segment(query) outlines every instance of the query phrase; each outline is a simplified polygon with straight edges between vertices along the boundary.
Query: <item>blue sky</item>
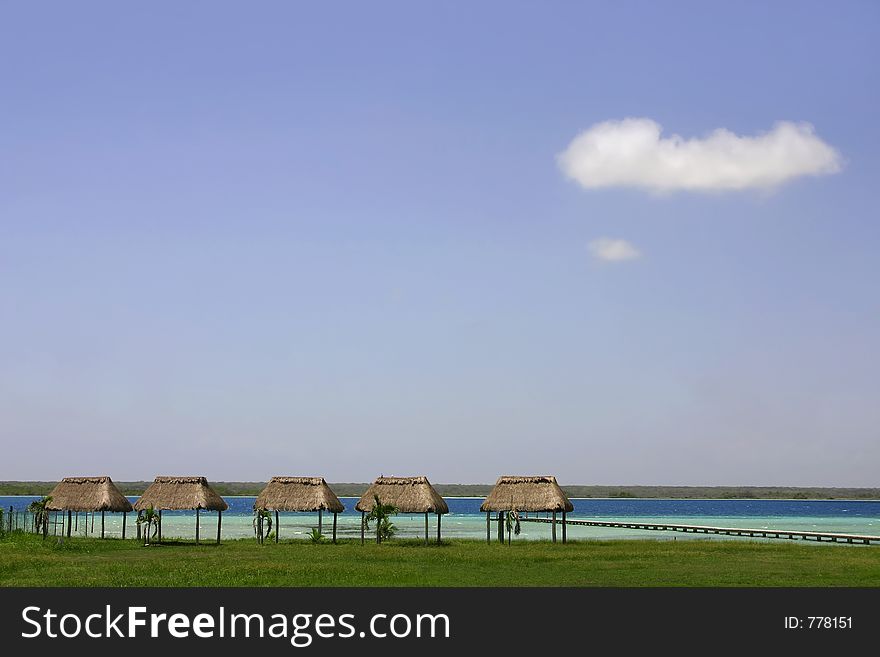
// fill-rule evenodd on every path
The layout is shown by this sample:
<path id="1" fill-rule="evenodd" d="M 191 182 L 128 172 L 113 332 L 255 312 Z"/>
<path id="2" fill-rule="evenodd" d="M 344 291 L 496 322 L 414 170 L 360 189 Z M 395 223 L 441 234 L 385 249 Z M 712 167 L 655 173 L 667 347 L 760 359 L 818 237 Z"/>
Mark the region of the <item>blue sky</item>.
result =
<path id="1" fill-rule="evenodd" d="M 47 479 L 76 474 L 107 474 L 122 481 L 164 474 L 203 474 L 214 480 L 260 480 L 276 474 L 321 475 L 332 481 L 365 481 L 381 474 L 425 474 L 437 482 L 491 482 L 500 474 L 555 473 L 562 483 L 876 486 L 880 447 L 880 305 L 876 187 L 880 166 L 878 107 L 880 7 L 873 2 L 815 3 L 339 3 L 332 8 L 304 3 L 109 3 L 0 3 L 0 443 L 0 479 Z M 560 158 L 575 138 L 606 122 L 614 138 L 598 171 L 621 174 L 596 186 L 568 174 Z M 634 169 L 621 151 L 627 117 L 663 126 Z M 749 183 L 778 157 L 782 167 L 814 167 L 775 184 Z M 780 121 L 813 128 L 788 147 L 771 142 Z M 835 160 L 822 166 L 798 150 L 810 138 Z M 602 260 L 602 239 L 629 247 L 628 257 Z M 712 189 L 721 169 L 744 183 L 737 189 Z M 731 132 L 731 148 L 719 150 L 709 136 L 719 128 Z M 681 172 L 709 180 L 704 189 L 685 188 Z M 651 160 L 665 145 L 675 147 L 673 164 Z M 667 172 L 663 190 L 639 181 Z"/>

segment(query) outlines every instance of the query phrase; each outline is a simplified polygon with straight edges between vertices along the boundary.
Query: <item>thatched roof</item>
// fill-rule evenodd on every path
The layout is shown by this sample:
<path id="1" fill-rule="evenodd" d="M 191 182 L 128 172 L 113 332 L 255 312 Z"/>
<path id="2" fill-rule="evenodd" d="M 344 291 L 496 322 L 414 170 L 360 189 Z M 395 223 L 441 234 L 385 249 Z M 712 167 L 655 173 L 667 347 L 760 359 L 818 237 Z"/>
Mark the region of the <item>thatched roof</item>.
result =
<path id="1" fill-rule="evenodd" d="M 561 489 L 554 476 L 500 476 L 487 498 L 481 506 L 481 511 L 485 512 L 510 510 L 534 512 L 573 511 L 573 505 Z"/>
<path id="2" fill-rule="evenodd" d="M 443 499 L 432 486 L 426 477 L 382 477 L 377 478 L 363 495 L 355 506 L 357 511 L 370 512 L 375 504 L 373 496 L 378 496 L 382 503 L 395 505 L 400 513 L 432 513 L 443 514 L 448 513 L 448 507 Z"/>
<path id="3" fill-rule="evenodd" d="M 133 510 L 131 504 L 112 481 L 110 477 L 101 476 L 99 477 L 76 477 L 64 478 L 48 495 L 52 498 L 46 507 L 51 510 L 67 510 L 79 512 L 95 512 L 99 511 L 126 512 Z"/>
<path id="4" fill-rule="evenodd" d="M 134 509 L 138 511 L 145 510 L 152 506 L 156 510 L 193 510 L 198 509 L 216 511 L 223 511 L 228 509 L 228 504 L 209 485 L 205 477 L 186 477 L 158 476 L 134 504 Z"/>
<path id="5" fill-rule="evenodd" d="M 263 509 L 292 512 L 307 512 L 325 510 L 336 513 L 344 512 L 344 506 L 322 477 L 289 477 L 277 476 L 272 478 L 256 499 L 254 509 Z"/>

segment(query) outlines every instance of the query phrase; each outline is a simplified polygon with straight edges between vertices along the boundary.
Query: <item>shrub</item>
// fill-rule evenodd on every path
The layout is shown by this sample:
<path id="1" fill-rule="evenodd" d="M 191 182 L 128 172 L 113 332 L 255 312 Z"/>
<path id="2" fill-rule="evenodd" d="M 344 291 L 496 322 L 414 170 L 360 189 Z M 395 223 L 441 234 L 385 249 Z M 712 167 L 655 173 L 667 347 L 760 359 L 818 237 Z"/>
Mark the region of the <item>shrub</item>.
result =
<path id="1" fill-rule="evenodd" d="M 378 496 L 374 496 L 374 506 L 370 513 L 365 518 L 366 529 L 369 530 L 369 523 L 376 520 L 376 531 L 377 543 L 380 543 L 393 537 L 397 530 L 396 526 L 391 521 L 391 516 L 398 514 L 398 508 L 390 504 L 383 504 L 380 500 Z"/>

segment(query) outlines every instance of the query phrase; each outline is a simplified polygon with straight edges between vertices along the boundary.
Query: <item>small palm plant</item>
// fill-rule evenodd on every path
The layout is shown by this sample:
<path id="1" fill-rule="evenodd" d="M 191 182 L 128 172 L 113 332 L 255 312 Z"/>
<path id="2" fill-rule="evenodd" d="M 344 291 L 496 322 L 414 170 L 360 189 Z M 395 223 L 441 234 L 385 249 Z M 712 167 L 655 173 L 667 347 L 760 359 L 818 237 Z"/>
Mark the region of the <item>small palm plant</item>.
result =
<path id="1" fill-rule="evenodd" d="M 42 533 L 43 539 L 47 537 L 48 533 L 49 515 L 48 503 L 52 501 L 52 496 L 47 496 L 32 502 L 28 507 L 28 511 L 32 513 L 34 518 L 34 528 L 36 532 Z"/>
<path id="2" fill-rule="evenodd" d="M 508 540 L 508 545 L 510 545 L 511 539 L 511 534 L 519 535 L 521 531 L 519 513 L 515 510 L 506 511 L 505 517 Z"/>
<path id="3" fill-rule="evenodd" d="M 322 543 L 326 540 L 323 534 L 317 528 L 313 528 L 309 537 L 312 543 L 315 544 Z"/>
<path id="4" fill-rule="evenodd" d="M 258 543 L 262 544 L 272 531 L 272 520 L 270 512 L 265 509 L 255 509 L 253 523 L 255 533 Z"/>
<path id="5" fill-rule="evenodd" d="M 369 530 L 369 524 L 372 520 L 376 522 L 376 538 L 378 544 L 393 537 L 397 530 L 396 526 L 391 521 L 391 517 L 398 513 L 398 508 L 390 504 L 383 504 L 377 495 L 374 495 L 374 504 L 373 508 L 365 518 L 366 524 L 366 529 Z"/>
<path id="6" fill-rule="evenodd" d="M 154 510 L 153 506 L 149 506 L 148 508 L 140 513 L 137 521 L 138 525 L 145 525 L 143 533 L 144 546 L 148 546 L 157 535 L 159 527 L 159 514 Z"/>

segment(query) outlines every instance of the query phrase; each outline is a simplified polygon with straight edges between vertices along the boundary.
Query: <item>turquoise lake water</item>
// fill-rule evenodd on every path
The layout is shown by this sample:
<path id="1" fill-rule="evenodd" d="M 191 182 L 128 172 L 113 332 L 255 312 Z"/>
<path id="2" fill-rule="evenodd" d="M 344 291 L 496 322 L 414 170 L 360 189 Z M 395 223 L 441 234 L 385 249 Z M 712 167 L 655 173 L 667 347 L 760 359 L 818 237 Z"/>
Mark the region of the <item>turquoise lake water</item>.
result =
<path id="1" fill-rule="evenodd" d="M 572 499 L 575 509 L 568 518 L 596 518 L 625 521 L 658 521 L 683 524 L 765 529 L 782 529 L 874 535 L 880 535 L 880 501 L 818 500 L 708 500 L 602 499 Z M 484 498 L 445 498 L 451 512 L 442 518 L 443 538 L 486 538 L 486 516 L 478 511 Z M 732 540 L 765 540 L 624 529 L 568 526 L 568 538 L 575 539 Z M 230 509 L 222 517 L 222 538 L 227 539 L 253 537 L 252 508 L 255 496 L 225 497 Z M 163 537 L 193 539 L 195 531 L 195 512 L 163 512 Z M 281 539 L 306 538 L 318 523 L 317 514 L 281 514 Z M 360 537 L 360 514 L 353 511 L 357 498 L 340 498 L 347 510 L 338 516 L 338 537 Z M 424 537 L 424 515 L 399 515 L 394 519 L 400 537 Z M 549 539 L 551 529 L 549 525 L 524 523 L 518 540 Z M 202 511 L 200 519 L 202 537 L 206 540 L 216 537 L 217 513 Z M 0 508 L 24 509 L 36 497 L 18 496 L 0 497 Z M 105 531 L 108 536 L 121 536 L 122 523 L 121 514 L 105 515 Z M 85 514 L 79 514 L 75 534 L 84 535 L 86 526 Z M 127 536 L 135 536 L 135 516 L 133 512 L 127 518 Z M 332 514 L 324 514 L 323 534 L 329 535 L 332 527 Z M 436 538 L 436 516 L 431 516 L 428 523 L 431 536 Z M 100 532 L 100 513 L 94 519 L 94 530 Z M 61 532 L 61 514 L 59 514 L 57 531 Z M 50 534 L 56 528 L 50 524 Z M 89 534 L 92 520 L 89 516 Z"/>

